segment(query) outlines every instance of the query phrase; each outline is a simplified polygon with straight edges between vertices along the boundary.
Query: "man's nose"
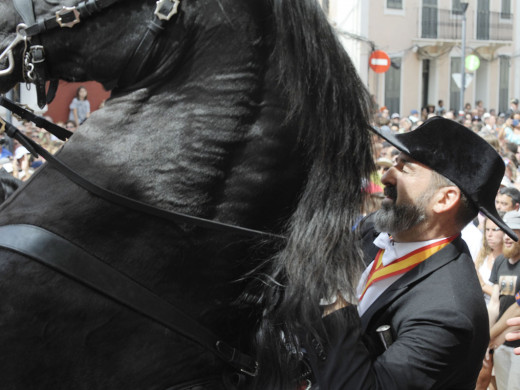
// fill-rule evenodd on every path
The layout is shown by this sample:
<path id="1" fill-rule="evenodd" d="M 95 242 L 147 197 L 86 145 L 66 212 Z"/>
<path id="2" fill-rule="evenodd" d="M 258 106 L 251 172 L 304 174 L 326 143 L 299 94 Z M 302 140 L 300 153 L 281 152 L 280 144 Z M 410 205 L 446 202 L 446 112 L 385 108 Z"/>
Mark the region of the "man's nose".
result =
<path id="1" fill-rule="evenodd" d="M 382 175 L 381 180 L 382 184 L 386 185 L 395 183 L 395 172 L 396 168 L 393 166 L 392 166 Z"/>

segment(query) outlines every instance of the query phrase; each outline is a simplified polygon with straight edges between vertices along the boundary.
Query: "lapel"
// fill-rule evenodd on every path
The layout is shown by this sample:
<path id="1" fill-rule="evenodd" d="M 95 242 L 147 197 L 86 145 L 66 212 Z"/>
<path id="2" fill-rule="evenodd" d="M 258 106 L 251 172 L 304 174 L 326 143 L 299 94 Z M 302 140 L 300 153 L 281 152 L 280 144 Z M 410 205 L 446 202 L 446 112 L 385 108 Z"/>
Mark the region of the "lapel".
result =
<path id="1" fill-rule="evenodd" d="M 466 245 L 459 236 L 447 246 L 408 272 L 400 278 L 385 291 L 381 294 L 361 317 L 363 332 L 365 332 L 374 314 L 384 307 L 389 305 L 408 290 L 410 286 L 415 284 L 420 280 L 426 277 L 445 265 L 454 260 L 463 252 L 468 251 Z"/>

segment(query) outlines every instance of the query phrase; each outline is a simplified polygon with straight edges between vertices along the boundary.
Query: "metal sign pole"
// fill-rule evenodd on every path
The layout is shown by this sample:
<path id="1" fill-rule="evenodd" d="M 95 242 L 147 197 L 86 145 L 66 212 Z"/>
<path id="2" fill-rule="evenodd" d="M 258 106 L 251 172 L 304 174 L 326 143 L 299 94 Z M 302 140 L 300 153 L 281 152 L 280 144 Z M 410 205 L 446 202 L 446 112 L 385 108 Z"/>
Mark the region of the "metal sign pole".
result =
<path id="1" fill-rule="evenodd" d="M 462 33 L 461 40 L 462 38 L 461 53 L 461 81 L 460 94 L 459 111 L 462 111 L 464 108 L 464 103 L 465 81 L 465 62 L 466 40 L 466 11 L 468 7 L 469 3 L 467 2 L 461 2 L 462 20 Z"/>

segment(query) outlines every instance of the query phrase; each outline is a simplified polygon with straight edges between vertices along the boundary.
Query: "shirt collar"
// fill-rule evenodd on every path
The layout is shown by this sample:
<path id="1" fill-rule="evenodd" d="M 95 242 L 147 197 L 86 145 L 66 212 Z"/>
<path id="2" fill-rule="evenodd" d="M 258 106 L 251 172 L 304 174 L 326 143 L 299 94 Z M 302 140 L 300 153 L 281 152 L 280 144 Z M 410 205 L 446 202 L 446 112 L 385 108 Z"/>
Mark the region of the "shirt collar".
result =
<path id="1" fill-rule="evenodd" d="M 424 241 L 414 242 L 394 242 L 392 238 L 386 233 L 380 233 L 374 241 L 374 244 L 385 251 L 383 255 L 382 264 L 386 266 L 390 264 L 399 258 L 404 256 L 411 252 L 423 247 L 444 239 L 442 238 Z"/>

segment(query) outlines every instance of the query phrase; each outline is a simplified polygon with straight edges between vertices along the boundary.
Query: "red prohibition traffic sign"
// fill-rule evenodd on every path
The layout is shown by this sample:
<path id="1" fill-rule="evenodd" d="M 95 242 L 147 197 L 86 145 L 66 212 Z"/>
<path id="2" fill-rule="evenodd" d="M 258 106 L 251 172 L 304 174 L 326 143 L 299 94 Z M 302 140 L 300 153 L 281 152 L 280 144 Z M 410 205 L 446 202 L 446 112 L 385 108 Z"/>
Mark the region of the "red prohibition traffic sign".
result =
<path id="1" fill-rule="evenodd" d="M 384 73 L 390 68 L 391 62 L 390 58 L 389 58 L 388 54 L 383 51 L 379 50 L 374 50 L 369 58 L 369 67 L 377 73 Z"/>

